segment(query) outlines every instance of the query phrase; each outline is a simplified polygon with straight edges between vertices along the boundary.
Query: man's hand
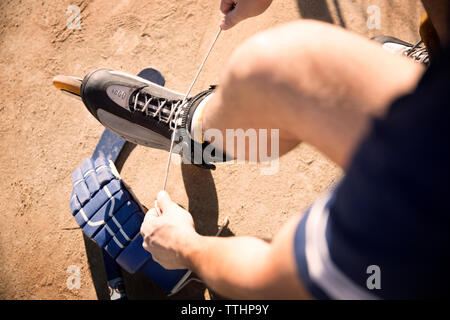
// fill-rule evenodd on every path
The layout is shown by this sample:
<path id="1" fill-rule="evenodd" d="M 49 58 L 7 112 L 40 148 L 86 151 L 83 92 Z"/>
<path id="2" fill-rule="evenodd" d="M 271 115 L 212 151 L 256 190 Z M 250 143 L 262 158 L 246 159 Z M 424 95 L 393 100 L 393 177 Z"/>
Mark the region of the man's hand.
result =
<path id="1" fill-rule="evenodd" d="M 270 5 L 272 2 L 272 0 L 221 0 L 220 11 L 225 15 L 222 21 L 221 26 L 222 30 L 227 30 L 231 28 L 243 20 L 252 17 L 262 14 Z"/>
<path id="2" fill-rule="evenodd" d="M 159 216 L 155 208 L 148 211 L 141 227 L 141 234 L 144 240 L 143 247 L 152 254 L 154 260 L 167 269 L 182 269 L 189 268 L 184 251 L 188 248 L 190 242 L 198 236 L 194 228 L 194 223 L 191 214 L 174 203 L 166 192 L 162 191 L 157 195 L 157 204 L 161 212 Z"/>

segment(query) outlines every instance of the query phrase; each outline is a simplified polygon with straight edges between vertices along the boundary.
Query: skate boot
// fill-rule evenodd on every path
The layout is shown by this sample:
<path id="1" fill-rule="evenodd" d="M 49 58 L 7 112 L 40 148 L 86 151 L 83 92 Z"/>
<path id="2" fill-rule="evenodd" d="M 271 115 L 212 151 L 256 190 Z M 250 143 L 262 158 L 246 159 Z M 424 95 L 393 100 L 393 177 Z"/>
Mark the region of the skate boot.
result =
<path id="1" fill-rule="evenodd" d="M 208 144 L 207 142 L 199 143 L 190 138 L 191 120 L 195 110 L 203 99 L 213 92 L 213 87 L 183 101 L 184 95 L 180 93 L 163 87 L 139 77 L 121 72 L 104 69 L 99 69 L 91 72 L 83 79 L 81 87 L 81 97 L 88 110 L 106 127 L 125 139 L 134 143 L 145 146 L 169 151 L 172 135 L 176 126 L 175 149 L 181 155 L 185 163 L 191 163 L 211 170 L 215 166 L 210 163 L 214 160 L 214 154 L 209 157 L 204 157 L 202 152 Z"/>
<path id="2" fill-rule="evenodd" d="M 423 41 L 419 41 L 418 43 L 414 45 L 393 37 L 387 36 L 382 36 L 371 39 L 377 42 L 381 43 L 384 49 L 392 53 L 406 56 L 412 59 L 417 62 L 421 63 L 427 66 L 430 64 L 429 54 L 426 47 L 422 46 Z"/>

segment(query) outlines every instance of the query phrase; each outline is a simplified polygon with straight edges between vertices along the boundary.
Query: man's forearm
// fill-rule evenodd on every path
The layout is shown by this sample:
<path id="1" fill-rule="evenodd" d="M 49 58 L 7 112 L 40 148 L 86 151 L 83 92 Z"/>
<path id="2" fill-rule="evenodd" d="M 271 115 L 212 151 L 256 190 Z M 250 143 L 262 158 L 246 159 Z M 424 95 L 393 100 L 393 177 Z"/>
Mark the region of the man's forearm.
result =
<path id="1" fill-rule="evenodd" d="M 251 237 L 238 237 L 222 238 L 201 236 L 195 230 L 192 216 L 185 210 L 174 203 L 166 192 L 160 192 L 157 197 L 158 205 L 163 214 L 159 216 L 156 209 L 149 210 L 141 227 L 141 233 L 143 237 L 143 248 L 152 253 L 154 260 L 167 269 L 181 269 L 188 268 L 198 274 L 206 283 L 211 288 L 226 297 L 237 299 L 293 299 L 310 298 L 308 291 L 299 277 L 293 253 L 293 240 L 299 217 L 294 217 L 285 224 L 270 243 Z"/>
<path id="2" fill-rule="evenodd" d="M 209 287 L 226 297 L 238 299 L 257 298 L 274 298 L 270 289 L 271 285 L 271 273 L 270 244 L 258 239 L 250 237 L 240 237 L 226 238 L 206 237 L 197 235 L 190 240 L 187 244 L 183 253 L 185 257 L 190 269 L 201 277 Z"/>

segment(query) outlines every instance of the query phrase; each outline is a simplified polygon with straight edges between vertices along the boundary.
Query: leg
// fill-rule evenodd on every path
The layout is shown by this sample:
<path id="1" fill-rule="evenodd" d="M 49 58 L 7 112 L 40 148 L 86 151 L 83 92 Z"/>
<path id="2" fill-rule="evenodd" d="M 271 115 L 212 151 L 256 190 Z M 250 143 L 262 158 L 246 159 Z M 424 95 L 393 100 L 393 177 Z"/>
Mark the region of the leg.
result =
<path id="1" fill-rule="evenodd" d="M 298 21 L 260 33 L 242 44 L 233 54 L 222 76 L 220 85 L 216 92 L 208 102 L 203 118 L 203 131 L 212 128 L 219 129 L 225 137 L 225 130 L 235 128 L 280 129 L 280 154 L 286 153 L 303 140 L 316 147 L 332 160 L 345 168 L 353 150 L 367 129 L 370 117 L 382 114 L 393 99 L 411 90 L 416 84 L 423 71 L 423 67 L 402 57 L 395 56 L 386 52 L 378 45 L 368 40 L 337 27 L 322 23 L 307 21 Z M 215 146 L 229 151 L 226 146 Z"/>

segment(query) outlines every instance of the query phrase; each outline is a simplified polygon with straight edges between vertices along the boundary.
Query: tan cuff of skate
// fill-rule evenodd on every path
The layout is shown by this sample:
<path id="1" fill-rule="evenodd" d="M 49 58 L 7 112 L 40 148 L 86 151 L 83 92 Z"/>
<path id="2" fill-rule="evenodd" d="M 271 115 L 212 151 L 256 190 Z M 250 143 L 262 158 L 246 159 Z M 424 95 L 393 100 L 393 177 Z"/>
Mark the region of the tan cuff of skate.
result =
<path id="1" fill-rule="evenodd" d="M 191 126 L 191 135 L 196 142 L 203 143 L 204 141 L 203 128 L 202 124 L 203 118 L 204 113 L 206 109 L 207 103 L 212 96 L 214 94 L 210 94 L 202 101 L 195 111 L 192 119 Z"/>

